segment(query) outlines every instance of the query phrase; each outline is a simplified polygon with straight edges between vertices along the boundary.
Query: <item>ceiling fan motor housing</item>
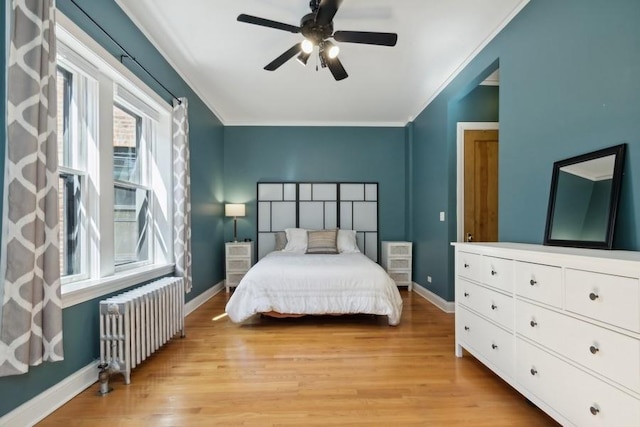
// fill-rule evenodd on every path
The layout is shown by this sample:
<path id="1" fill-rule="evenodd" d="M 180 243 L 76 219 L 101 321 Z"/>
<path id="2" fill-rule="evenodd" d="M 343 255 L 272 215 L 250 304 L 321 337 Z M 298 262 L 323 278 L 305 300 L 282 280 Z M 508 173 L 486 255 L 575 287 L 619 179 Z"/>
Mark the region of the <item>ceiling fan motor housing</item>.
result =
<path id="1" fill-rule="evenodd" d="M 331 37 L 333 33 L 333 23 L 331 22 L 326 25 L 321 25 L 317 24 L 315 19 L 316 17 L 315 13 L 309 13 L 302 18 L 300 22 L 300 31 L 304 37 L 311 41 L 316 45 L 325 39 Z"/>

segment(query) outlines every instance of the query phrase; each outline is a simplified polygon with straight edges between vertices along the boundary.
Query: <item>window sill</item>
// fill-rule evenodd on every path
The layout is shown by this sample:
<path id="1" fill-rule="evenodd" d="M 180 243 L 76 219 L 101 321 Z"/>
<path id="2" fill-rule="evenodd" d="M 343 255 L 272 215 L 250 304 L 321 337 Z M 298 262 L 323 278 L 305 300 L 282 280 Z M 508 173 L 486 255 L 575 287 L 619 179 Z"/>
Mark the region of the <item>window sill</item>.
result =
<path id="1" fill-rule="evenodd" d="M 174 264 L 166 264 L 164 265 L 153 265 L 131 271 L 121 273 L 105 278 L 91 280 L 87 280 L 66 284 L 62 286 L 62 304 L 64 309 L 117 291 L 141 283 L 155 279 L 174 272 Z"/>

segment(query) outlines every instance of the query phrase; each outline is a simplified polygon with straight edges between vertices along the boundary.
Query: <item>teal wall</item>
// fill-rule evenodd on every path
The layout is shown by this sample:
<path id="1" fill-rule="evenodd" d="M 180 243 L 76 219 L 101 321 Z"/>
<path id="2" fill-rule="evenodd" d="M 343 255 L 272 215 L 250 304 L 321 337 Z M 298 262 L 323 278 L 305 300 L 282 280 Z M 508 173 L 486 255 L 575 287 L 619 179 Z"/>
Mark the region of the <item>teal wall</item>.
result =
<path id="1" fill-rule="evenodd" d="M 225 195 L 229 202 L 247 203 L 247 217 L 238 220 L 238 238 L 250 237 L 255 240 L 256 226 L 256 183 L 260 181 L 379 181 L 379 217 L 381 239 L 405 239 L 405 128 L 337 127 L 226 127 L 224 166 Z M 233 235 L 231 219 L 225 227 L 225 237 L 229 240 Z"/>
<path id="2" fill-rule="evenodd" d="M 380 182 L 381 238 L 414 240 L 414 280 L 425 287 L 427 273 L 434 278 L 427 288 L 449 301 L 453 300 L 453 252 L 449 243 L 456 240 L 456 121 L 497 121 L 500 112 L 499 240 L 542 243 L 553 162 L 623 142 L 628 142 L 615 248 L 640 250 L 640 232 L 638 225 L 640 174 L 634 169 L 640 166 L 640 48 L 640 32 L 637 28 L 640 6 L 638 0 L 533 0 L 406 128 L 223 127 L 127 18 L 112 0 L 95 1 L 83 0 L 79 2 L 122 42 L 153 74 L 176 93 L 190 97 L 191 124 L 194 257 L 194 295 L 222 279 L 222 241 L 232 237 L 231 221 L 222 218 L 222 202 L 248 202 L 248 217 L 239 221 L 239 236 L 255 238 L 255 182 L 262 180 L 368 180 Z M 97 352 L 96 300 L 64 310 L 66 361 L 35 368 L 27 376 L 0 378 L 0 416 L 90 362 Z M 112 46 L 75 11 L 68 0 L 57 0 L 60 8 L 111 50 Z M 501 75 L 501 90 L 475 87 L 499 66 Z M 133 65 L 131 69 L 168 100 L 168 95 Z M 439 211 L 447 212 L 447 222 L 439 222 Z M 4 148 L 4 113 L 1 140 Z"/>
<path id="3" fill-rule="evenodd" d="M 135 26 L 113 0 L 78 0 L 79 4 L 111 34 L 162 83 L 178 96 L 186 96 L 189 100 L 190 145 L 191 151 L 192 212 L 193 290 L 187 297 L 188 301 L 223 279 L 224 270 L 222 205 L 223 199 L 223 125 Z M 101 298 L 68 308 L 63 311 L 65 361 L 49 363 L 30 369 L 29 374 L 0 378 L 0 417 L 99 357 L 98 342 L 98 303 Z M 58 0 L 57 5 L 59 9 L 116 56 L 121 54 L 108 39 L 67 0 Z M 125 64 L 169 103 L 172 97 L 133 63 L 125 60 Z M 2 86 L 2 96 L 0 136 L 0 152 L 4 153 L 6 120 L 5 107 L 7 98 Z M 6 77 L 6 66 L 3 55 L 2 62 L 2 82 Z M 0 42 L 5 45 L 5 34 L 3 25 Z M 0 164 L 5 161 L 3 154 Z M 4 17 L 4 2 L 2 13 Z"/>
<path id="4" fill-rule="evenodd" d="M 450 242 L 455 240 L 456 232 L 456 122 L 498 122 L 500 89 L 496 86 L 476 86 L 482 79 L 478 79 L 473 85 L 468 85 L 458 96 L 446 102 L 439 96 L 429 107 L 429 114 L 422 113 L 411 125 L 413 129 L 412 154 L 411 160 L 412 174 L 411 185 L 412 221 L 410 238 L 414 243 L 413 281 L 421 285 L 428 285 L 428 289 L 449 301 L 454 297 L 449 285 L 449 270 L 453 252 Z M 439 214 L 443 210 L 446 214 L 446 222 L 440 222 Z M 432 276 L 432 283 L 427 283 L 427 276 Z M 449 141 L 452 145 L 435 141 Z M 491 70 L 492 72 L 498 64 L 493 64 Z"/>
<path id="5" fill-rule="evenodd" d="M 470 63 L 415 120 L 413 147 L 413 237 L 417 249 L 416 264 L 434 266 L 415 271 L 414 280 L 424 286 L 424 272 L 435 270 L 434 281 L 428 288 L 449 301 L 453 300 L 453 256 L 448 242 L 456 240 L 455 225 L 455 123 L 451 113 L 460 98 L 500 64 L 500 95 L 499 240 L 542 244 L 544 232 L 552 168 L 555 161 L 624 142 L 628 143 L 622 193 L 614 248 L 640 250 L 638 223 L 640 175 L 635 169 L 640 167 L 640 48 L 640 32 L 637 25 L 640 14 L 640 3 L 636 0 L 618 0 L 611 2 L 596 0 L 536 0 L 531 2 Z M 447 207 L 449 211 L 450 229 L 444 230 L 435 213 Z"/>

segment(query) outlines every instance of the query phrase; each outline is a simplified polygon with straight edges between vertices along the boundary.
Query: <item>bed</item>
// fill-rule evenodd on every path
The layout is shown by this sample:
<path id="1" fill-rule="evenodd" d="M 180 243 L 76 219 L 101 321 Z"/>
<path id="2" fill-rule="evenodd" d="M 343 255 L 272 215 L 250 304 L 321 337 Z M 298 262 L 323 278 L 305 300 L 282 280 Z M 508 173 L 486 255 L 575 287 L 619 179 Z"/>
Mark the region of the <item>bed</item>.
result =
<path id="1" fill-rule="evenodd" d="M 390 325 L 398 325 L 402 310 L 402 300 L 395 283 L 377 263 L 379 243 L 378 225 L 378 182 L 258 182 L 257 187 L 257 262 L 241 280 L 227 304 L 226 311 L 232 321 L 241 322 L 258 313 L 276 316 L 288 316 L 362 313 L 387 316 Z"/>
<path id="2" fill-rule="evenodd" d="M 226 311 L 230 319 L 235 322 L 241 322 L 258 313 L 281 316 L 340 314 L 353 314 L 362 313 L 387 316 L 389 325 L 399 325 L 402 309 L 402 300 L 395 282 L 388 275 L 384 269 L 359 252 L 332 254 L 311 254 L 298 252 L 274 251 L 264 257 L 247 272 L 233 293 L 226 307 Z"/>

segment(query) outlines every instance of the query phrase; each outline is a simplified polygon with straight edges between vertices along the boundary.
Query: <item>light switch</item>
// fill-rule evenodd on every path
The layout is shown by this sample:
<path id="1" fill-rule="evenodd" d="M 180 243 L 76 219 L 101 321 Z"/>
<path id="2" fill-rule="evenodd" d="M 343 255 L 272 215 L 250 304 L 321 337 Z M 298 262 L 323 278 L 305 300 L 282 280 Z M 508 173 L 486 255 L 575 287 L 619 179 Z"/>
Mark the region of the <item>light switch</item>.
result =
<path id="1" fill-rule="evenodd" d="M 445 213 L 446 212 L 442 211 L 440 213 L 440 221 L 444 222 L 445 220 Z"/>

